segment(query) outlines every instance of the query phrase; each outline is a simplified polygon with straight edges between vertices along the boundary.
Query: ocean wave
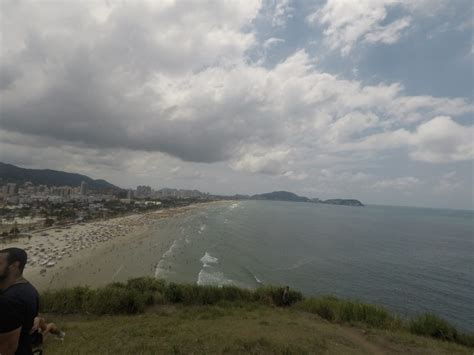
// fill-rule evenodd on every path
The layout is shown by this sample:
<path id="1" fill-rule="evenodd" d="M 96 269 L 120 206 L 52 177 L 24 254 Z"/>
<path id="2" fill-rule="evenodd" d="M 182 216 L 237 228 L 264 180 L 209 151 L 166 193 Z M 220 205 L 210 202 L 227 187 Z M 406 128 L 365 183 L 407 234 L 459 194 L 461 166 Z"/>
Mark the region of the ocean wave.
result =
<path id="1" fill-rule="evenodd" d="M 233 280 L 226 278 L 222 272 L 215 269 L 216 265 L 219 259 L 213 256 L 208 252 L 206 251 L 204 255 L 200 260 L 203 266 L 198 275 L 197 282 L 198 285 L 214 285 L 221 286 L 234 284 Z"/>
<path id="2" fill-rule="evenodd" d="M 244 266 L 243 269 L 246 273 L 254 279 L 257 284 L 262 285 L 263 285 L 263 282 L 248 268 Z"/>
<path id="3" fill-rule="evenodd" d="M 214 257 L 207 252 L 205 252 L 204 256 L 199 260 L 203 263 L 203 267 L 206 267 L 210 265 L 211 264 L 217 264 L 218 262 L 218 258 Z"/>
<path id="4" fill-rule="evenodd" d="M 163 277 L 171 272 L 165 268 L 166 259 L 167 259 L 174 254 L 172 253 L 179 247 L 178 243 L 178 239 L 176 239 L 170 247 L 162 256 L 157 264 L 157 265 L 155 269 L 155 278 Z"/>
<path id="5" fill-rule="evenodd" d="M 258 284 L 263 284 L 263 282 L 254 274 L 252 274 L 255 280 Z"/>
<path id="6" fill-rule="evenodd" d="M 280 268 L 276 268 L 272 270 L 276 271 L 288 271 L 300 268 L 300 267 L 310 263 L 316 259 L 312 258 L 308 258 L 299 261 L 292 265 L 288 267 Z"/>
<path id="7" fill-rule="evenodd" d="M 169 249 L 163 254 L 162 258 L 166 258 L 172 255 L 174 251 L 174 250 L 178 248 L 178 240 L 175 240 Z"/>
<path id="8" fill-rule="evenodd" d="M 233 210 L 234 209 L 239 206 L 240 206 L 240 202 L 236 202 L 238 203 L 232 203 L 229 207 L 229 209 Z"/>
<path id="9" fill-rule="evenodd" d="M 203 267 L 200 271 L 198 275 L 197 284 L 200 285 L 214 285 L 222 287 L 222 286 L 227 285 L 231 285 L 235 283 L 230 279 L 227 279 L 222 272 L 218 271 L 213 271 L 206 267 Z"/>

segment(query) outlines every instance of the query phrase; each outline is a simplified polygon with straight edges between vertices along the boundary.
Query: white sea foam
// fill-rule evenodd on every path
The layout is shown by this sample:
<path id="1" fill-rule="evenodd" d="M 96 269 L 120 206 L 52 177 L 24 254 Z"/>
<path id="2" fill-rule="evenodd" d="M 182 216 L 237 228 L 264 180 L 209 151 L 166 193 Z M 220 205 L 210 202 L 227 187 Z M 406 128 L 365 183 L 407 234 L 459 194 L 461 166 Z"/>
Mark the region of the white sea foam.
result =
<path id="1" fill-rule="evenodd" d="M 229 285 L 234 284 L 232 280 L 226 278 L 222 272 L 218 271 L 213 271 L 206 267 L 203 267 L 199 273 L 198 275 L 197 284 L 200 285 L 216 285 L 221 287 L 225 285 Z"/>
<path id="2" fill-rule="evenodd" d="M 255 280 L 258 284 L 262 284 L 262 281 L 259 279 L 258 278 L 254 273 L 253 276 Z"/>
<path id="3" fill-rule="evenodd" d="M 172 256 L 174 251 L 179 247 L 177 238 L 170 247 L 162 256 L 155 269 L 155 278 L 164 277 L 165 273 L 166 274 L 170 272 L 165 268 L 166 259 L 171 256 Z"/>
<path id="4" fill-rule="evenodd" d="M 205 252 L 204 256 L 199 260 L 203 263 L 203 267 L 206 267 L 210 265 L 211 264 L 217 264 L 218 262 L 218 258 L 212 256 L 207 252 Z"/>
<path id="5" fill-rule="evenodd" d="M 200 234 L 206 229 L 206 225 L 204 224 L 202 225 L 200 225 L 198 232 Z"/>
<path id="6" fill-rule="evenodd" d="M 204 255 L 200 260 L 202 262 L 203 266 L 198 275 L 197 284 L 200 285 L 215 285 L 220 286 L 234 284 L 233 280 L 226 278 L 222 272 L 215 269 L 215 268 L 218 263 L 218 258 L 213 256 L 208 252 L 206 251 Z"/>
<path id="7" fill-rule="evenodd" d="M 229 206 L 229 209 L 233 210 L 234 209 L 239 206 L 240 206 L 240 202 L 236 202 L 238 203 L 234 203 Z"/>
<path id="8" fill-rule="evenodd" d="M 175 240 L 169 249 L 163 254 L 162 258 L 166 258 L 172 255 L 175 249 L 178 248 L 178 240 Z"/>

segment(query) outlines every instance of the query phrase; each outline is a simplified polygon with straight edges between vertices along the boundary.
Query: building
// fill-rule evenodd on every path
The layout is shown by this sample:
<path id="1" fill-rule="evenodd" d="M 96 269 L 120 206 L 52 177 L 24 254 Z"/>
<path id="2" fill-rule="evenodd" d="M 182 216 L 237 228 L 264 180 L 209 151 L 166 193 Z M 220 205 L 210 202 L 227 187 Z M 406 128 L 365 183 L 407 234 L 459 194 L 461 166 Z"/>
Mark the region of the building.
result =
<path id="1" fill-rule="evenodd" d="M 152 190 L 150 186 L 137 186 L 136 193 L 137 197 L 142 198 L 144 198 L 151 197 L 152 193 Z"/>
<path id="2" fill-rule="evenodd" d="M 88 194 L 88 184 L 84 181 L 82 181 L 80 187 L 80 195 L 85 196 Z"/>
<path id="3" fill-rule="evenodd" d="M 18 190 L 18 185 L 15 183 L 9 183 L 7 184 L 6 185 L 6 191 L 5 191 L 7 196 L 12 196 L 17 194 L 19 189 Z"/>

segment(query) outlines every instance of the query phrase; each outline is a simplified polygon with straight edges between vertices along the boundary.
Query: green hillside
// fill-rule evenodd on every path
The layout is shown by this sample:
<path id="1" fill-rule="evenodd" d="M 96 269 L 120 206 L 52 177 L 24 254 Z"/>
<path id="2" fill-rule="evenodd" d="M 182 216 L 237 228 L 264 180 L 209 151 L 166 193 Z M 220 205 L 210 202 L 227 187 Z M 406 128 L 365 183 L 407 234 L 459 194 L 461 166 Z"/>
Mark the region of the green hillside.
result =
<path id="1" fill-rule="evenodd" d="M 45 354 L 220 354 L 387 354 L 395 353 L 418 354 L 471 354 L 473 349 L 455 344 L 413 335 L 402 331 L 390 331 L 367 327 L 363 325 L 353 326 L 328 322 L 317 315 L 301 311 L 261 305 L 231 306 L 218 306 L 163 305 L 150 308 L 145 314 L 123 316 L 98 316 L 70 315 L 66 316 L 50 315 L 49 317 L 65 330 L 66 336 L 63 343 L 53 339 L 47 339 L 45 343 Z"/>
<path id="2" fill-rule="evenodd" d="M 460 333 L 455 328 L 436 316 L 426 315 L 410 320 L 402 320 L 380 307 L 331 297 L 307 298 L 297 291 L 290 291 L 289 306 L 282 306 L 282 288 L 267 286 L 252 291 L 231 286 L 217 287 L 168 283 L 150 278 L 140 278 L 95 289 L 85 287 L 48 291 L 42 294 L 42 312 L 48 320 L 56 323 L 67 334 L 63 343 L 49 337 L 44 346 L 47 354 L 157 354 L 165 353 L 188 354 L 238 353 L 243 354 L 319 354 L 411 353 L 422 354 L 471 354 L 474 349 L 474 336 Z"/>

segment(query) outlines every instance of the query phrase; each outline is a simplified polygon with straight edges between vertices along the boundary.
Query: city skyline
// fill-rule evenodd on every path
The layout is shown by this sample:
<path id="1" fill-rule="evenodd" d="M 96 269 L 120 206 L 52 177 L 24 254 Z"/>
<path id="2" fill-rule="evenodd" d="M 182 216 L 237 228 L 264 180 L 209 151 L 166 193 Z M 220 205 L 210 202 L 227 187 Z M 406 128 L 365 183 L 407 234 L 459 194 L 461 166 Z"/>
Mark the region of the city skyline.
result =
<path id="1" fill-rule="evenodd" d="M 138 185 L 195 189 L 221 195 L 248 194 L 285 190 L 313 198 L 353 198 L 372 204 L 473 209 L 473 81 L 472 2 L 466 1 L 421 0 L 417 1 L 383 0 L 362 2 L 338 0 L 300 2 L 295 0 L 215 2 L 146 1 L 138 2 L 92 1 L 83 2 L 49 1 L 6 1 L 1 1 L 2 39 L 0 70 L 0 161 L 28 168 L 46 168 L 84 174 L 127 189 Z"/>

